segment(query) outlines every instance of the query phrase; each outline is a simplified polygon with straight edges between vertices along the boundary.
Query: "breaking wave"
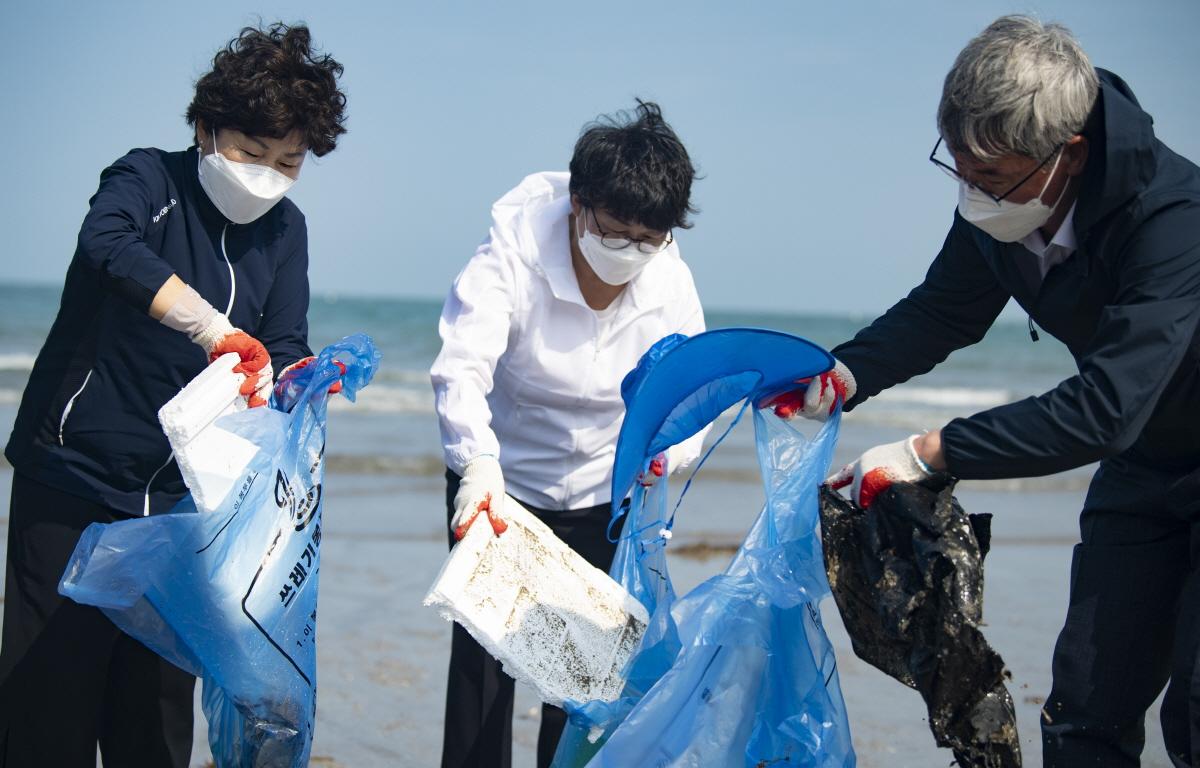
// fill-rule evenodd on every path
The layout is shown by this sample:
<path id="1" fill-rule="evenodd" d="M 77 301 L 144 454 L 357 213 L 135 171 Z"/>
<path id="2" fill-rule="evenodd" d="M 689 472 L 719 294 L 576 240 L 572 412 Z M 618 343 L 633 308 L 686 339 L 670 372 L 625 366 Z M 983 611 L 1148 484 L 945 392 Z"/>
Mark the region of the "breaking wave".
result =
<path id="1" fill-rule="evenodd" d="M 23 371 L 27 372 L 32 370 L 36 357 L 35 355 L 19 353 L 5 353 L 0 355 L 0 371 Z"/>

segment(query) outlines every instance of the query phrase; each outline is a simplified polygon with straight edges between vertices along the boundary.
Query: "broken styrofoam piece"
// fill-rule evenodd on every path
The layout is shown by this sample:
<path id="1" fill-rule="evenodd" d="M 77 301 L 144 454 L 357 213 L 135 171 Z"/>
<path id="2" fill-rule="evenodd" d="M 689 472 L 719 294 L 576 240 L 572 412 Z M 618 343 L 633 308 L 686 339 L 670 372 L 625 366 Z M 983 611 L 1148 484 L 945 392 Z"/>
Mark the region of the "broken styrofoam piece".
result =
<path id="1" fill-rule="evenodd" d="M 232 487 L 243 479 L 245 468 L 258 449 L 254 443 L 222 428 L 219 423 L 220 417 L 247 409 L 246 398 L 238 392 L 247 376 L 232 370 L 241 361 L 237 353 L 227 353 L 214 361 L 159 410 L 158 418 L 168 439 L 184 480 L 199 511 L 210 511 L 218 507 Z"/>
<path id="2" fill-rule="evenodd" d="M 437 608 L 444 618 L 458 622 L 501 664 L 507 674 L 534 687 L 542 701 L 559 706 L 565 701 L 616 700 L 624 687 L 624 668 L 638 646 L 648 624 L 648 612 L 624 588 L 567 546 L 547 526 L 510 497 L 506 497 L 503 510 L 508 530 L 498 537 L 485 517 L 481 515 L 451 552 L 423 603 Z"/>

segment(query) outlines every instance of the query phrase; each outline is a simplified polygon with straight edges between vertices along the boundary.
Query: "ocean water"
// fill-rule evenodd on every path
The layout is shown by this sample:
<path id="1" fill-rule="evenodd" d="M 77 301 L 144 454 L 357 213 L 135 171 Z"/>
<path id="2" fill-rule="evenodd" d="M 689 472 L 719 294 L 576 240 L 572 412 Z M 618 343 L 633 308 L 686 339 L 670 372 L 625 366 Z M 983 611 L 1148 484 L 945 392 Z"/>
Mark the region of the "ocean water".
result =
<path id="1" fill-rule="evenodd" d="M 316 296 L 310 310 L 311 345 L 315 350 L 352 332 L 370 333 L 384 356 L 379 375 L 356 404 L 335 400 L 334 412 L 339 414 L 331 428 L 341 433 L 330 456 L 331 470 L 365 474 L 440 476 L 443 467 L 428 371 L 441 345 L 436 330 L 441 300 L 364 298 Z M 980 344 L 958 351 L 932 372 L 882 394 L 846 417 L 839 456 L 849 459 L 871 445 L 940 426 L 954 418 L 1042 392 L 1073 373 L 1073 364 L 1065 348 L 1046 334 L 1033 343 L 1024 322 L 999 322 Z M 0 305 L 7 309 L 0 318 L 0 427 L 6 437 L 29 372 L 59 305 L 58 286 L 0 285 Z M 707 316 L 709 328 L 744 326 L 771 328 L 796 334 L 828 348 L 848 338 L 873 318 L 856 316 L 710 311 Z M 727 452 L 750 461 L 723 461 L 719 451 L 707 471 L 731 480 L 758 481 L 752 454 L 735 449 Z M 1011 489 L 1078 487 L 1089 477 L 1086 470 L 1050 478 L 990 484 Z M 730 448 L 752 439 L 749 428 L 730 437 Z"/>

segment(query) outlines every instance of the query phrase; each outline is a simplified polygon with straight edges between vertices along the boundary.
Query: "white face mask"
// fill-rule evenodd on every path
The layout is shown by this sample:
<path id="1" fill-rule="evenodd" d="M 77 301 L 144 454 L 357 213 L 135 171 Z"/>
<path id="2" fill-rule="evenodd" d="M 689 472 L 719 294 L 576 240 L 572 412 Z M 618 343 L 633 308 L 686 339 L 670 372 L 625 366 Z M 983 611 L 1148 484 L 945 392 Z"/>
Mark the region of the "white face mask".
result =
<path id="1" fill-rule="evenodd" d="M 212 202 L 225 217 L 238 224 L 248 224 L 258 219 L 273 207 L 289 190 L 295 180 L 271 168 L 255 164 L 230 161 L 216 150 L 215 132 L 213 138 L 214 151 L 199 158 L 198 171 L 200 184 Z"/>
<path id="2" fill-rule="evenodd" d="M 637 243 L 631 243 L 622 249 L 612 249 L 603 245 L 600 236 L 588 231 L 584 222 L 586 218 L 581 207 L 581 213 L 575 216 L 576 230 L 581 254 L 600 280 L 609 285 L 618 286 L 626 284 L 634 279 L 658 253 L 647 254 L 639 251 Z"/>
<path id="3" fill-rule="evenodd" d="M 960 180 L 958 210 L 962 217 L 997 240 L 1003 242 L 1017 242 L 1043 225 L 1051 216 L 1067 186 L 1053 205 L 1047 205 L 1041 200 L 1057 168 L 1062 152 L 1061 148 L 1041 191 L 1035 197 L 1023 204 L 1014 203 L 1008 200 L 1002 200 L 998 203 L 985 193 Z"/>

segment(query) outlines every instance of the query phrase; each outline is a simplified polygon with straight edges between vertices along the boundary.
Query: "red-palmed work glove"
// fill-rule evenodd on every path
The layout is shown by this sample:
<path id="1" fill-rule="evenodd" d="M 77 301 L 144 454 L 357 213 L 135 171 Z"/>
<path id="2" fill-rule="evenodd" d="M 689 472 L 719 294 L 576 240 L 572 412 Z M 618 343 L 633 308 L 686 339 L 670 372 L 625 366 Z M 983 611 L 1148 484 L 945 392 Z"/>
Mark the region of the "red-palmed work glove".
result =
<path id="1" fill-rule="evenodd" d="M 852 374 L 844 364 L 837 360 L 831 370 L 817 376 L 798 380 L 797 383 L 807 385 L 803 388 L 792 390 L 770 398 L 762 403 L 761 407 L 772 407 L 776 415 L 785 419 L 791 419 L 798 415 L 820 421 L 826 421 L 836 408 L 838 402 L 844 403 L 855 396 L 856 390 L 856 383 Z"/>
<path id="2" fill-rule="evenodd" d="M 315 361 L 315 356 L 308 356 L 284 368 L 279 375 L 276 386 L 278 387 L 284 384 L 289 375 L 299 371 Z M 341 392 L 343 388 L 341 377 L 327 389 L 329 394 L 335 394 Z M 345 364 L 337 360 L 332 361 L 339 369 L 341 376 L 344 376 L 347 370 Z"/>
<path id="3" fill-rule="evenodd" d="M 919 436 L 913 435 L 903 440 L 874 447 L 866 451 L 855 461 L 847 465 L 826 480 L 826 484 L 837 490 L 851 485 L 851 499 L 863 509 L 869 508 L 876 496 L 894 483 L 903 482 L 918 482 L 931 476 L 933 472 L 918 456 L 914 443 Z"/>
<path id="4" fill-rule="evenodd" d="M 650 462 L 647 471 L 639 474 L 637 480 L 642 487 L 649 488 L 653 486 L 664 475 L 666 466 L 666 454 L 659 452 Z"/>
<path id="5" fill-rule="evenodd" d="M 246 374 L 246 380 L 241 384 L 240 393 L 247 398 L 250 408 L 266 405 L 274 382 L 270 356 L 263 344 L 245 332 L 232 326 L 224 314 L 216 313 L 211 322 L 201 331 L 192 337 L 192 341 L 201 346 L 209 357 L 210 362 L 225 354 L 232 352 L 238 354 L 241 361 L 232 371 Z"/>
<path id="6" fill-rule="evenodd" d="M 499 536 L 507 530 L 507 524 L 503 517 L 505 490 L 503 474 L 497 458 L 490 455 L 481 455 L 471 460 L 465 467 L 457 493 L 454 500 L 454 513 L 449 524 L 457 540 L 461 540 L 481 513 L 486 514 L 495 535 Z"/>
<path id="7" fill-rule="evenodd" d="M 232 370 L 247 375 L 239 391 L 248 399 L 249 407 L 265 405 L 270 394 L 273 378 L 269 354 L 260 342 L 231 324 L 225 314 L 219 312 L 192 288 L 184 285 L 171 306 L 167 308 L 160 321 L 163 325 L 185 334 L 203 349 L 211 362 L 223 354 L 235 351 L 242 361 Z"/>

